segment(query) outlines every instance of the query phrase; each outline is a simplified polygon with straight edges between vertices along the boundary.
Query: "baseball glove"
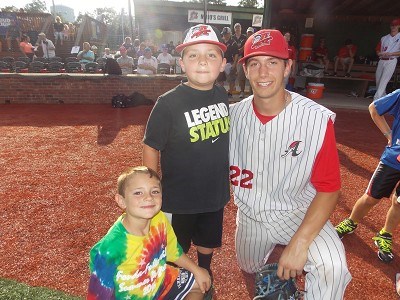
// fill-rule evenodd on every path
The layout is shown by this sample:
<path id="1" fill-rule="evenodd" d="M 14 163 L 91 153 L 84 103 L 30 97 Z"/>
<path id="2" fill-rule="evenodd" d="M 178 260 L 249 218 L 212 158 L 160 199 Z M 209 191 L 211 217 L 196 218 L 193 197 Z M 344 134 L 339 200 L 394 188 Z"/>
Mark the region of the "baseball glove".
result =
<path id="1" fill-rule="evenodd" d="M 277 274 L 278 263 L 274 263 L 272 264 L 268 264 L 264 266 L 256 273 L 255 284 L 256 288 L 254 300 L 258 299 L 269 300 L 294 300 L 303 299 L 303 292 L 299 290 L 293 277 L 288 280 L 280 280 Z"/>

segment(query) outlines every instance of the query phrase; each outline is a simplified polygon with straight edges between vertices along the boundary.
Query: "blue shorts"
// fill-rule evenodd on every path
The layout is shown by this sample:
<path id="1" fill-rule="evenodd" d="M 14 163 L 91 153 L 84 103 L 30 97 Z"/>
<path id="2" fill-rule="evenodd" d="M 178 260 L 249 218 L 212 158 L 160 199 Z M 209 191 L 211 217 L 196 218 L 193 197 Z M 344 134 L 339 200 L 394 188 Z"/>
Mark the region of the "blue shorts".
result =
<path id="1" fill-rule="evenodd" d="M 173 300 L 184 299 L 191 290 L 195 282 L 195 279 L 193 274 L 187 270 L 185 269 L 179 269 L 179 274 L 177 278 L 172 287 L 166 295 L 165 300 Z"/>
<path id="2" fill-rule="evenodd" d="M 384 164 L 380 162 L 371 178 L 367 188 L 366 193 L 370 196 L 376 199 L 380 199 L 384 197 L 390 197 L 390 196 L 396 187 L 396 195 L 400 196 L 400 188 L 398 184 L 400 180 L 400 171 Z"/>

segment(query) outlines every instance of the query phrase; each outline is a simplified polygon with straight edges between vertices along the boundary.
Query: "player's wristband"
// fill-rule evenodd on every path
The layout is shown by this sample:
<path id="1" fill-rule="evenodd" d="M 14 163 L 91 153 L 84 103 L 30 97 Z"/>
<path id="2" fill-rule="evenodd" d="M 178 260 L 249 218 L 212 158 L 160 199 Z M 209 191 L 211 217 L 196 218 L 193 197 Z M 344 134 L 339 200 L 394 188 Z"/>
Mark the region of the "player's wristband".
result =
<path id="1" fill-rule="evenodd" d="M 392 131 L 390 130 L 387 132 L 382 134 L 386 137 L 389 137 L 391 135 Z"/>

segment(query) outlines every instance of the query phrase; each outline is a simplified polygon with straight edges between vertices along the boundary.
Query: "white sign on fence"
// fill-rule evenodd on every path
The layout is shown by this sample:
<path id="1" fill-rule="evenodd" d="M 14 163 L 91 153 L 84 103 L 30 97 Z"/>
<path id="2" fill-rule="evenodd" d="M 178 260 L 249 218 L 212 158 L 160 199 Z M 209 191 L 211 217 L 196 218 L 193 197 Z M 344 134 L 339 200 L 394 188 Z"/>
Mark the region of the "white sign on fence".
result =
<path id="1" fill-rule="evenodd" d="M 263 15 L 253 14 L 252 25 L 254 27 L 262 27 Z"/>
<path id="2" fill-rule="evenodd" d="M 222 24 L 231 25 L 232 21 L 232 13 L 227 12 L 209 11 L 207 13 L 207 23 L 210 24 Z M 198 10 L 188 10 L 188 22 L 193 23 L 204 23 L 204 11 Z"/>

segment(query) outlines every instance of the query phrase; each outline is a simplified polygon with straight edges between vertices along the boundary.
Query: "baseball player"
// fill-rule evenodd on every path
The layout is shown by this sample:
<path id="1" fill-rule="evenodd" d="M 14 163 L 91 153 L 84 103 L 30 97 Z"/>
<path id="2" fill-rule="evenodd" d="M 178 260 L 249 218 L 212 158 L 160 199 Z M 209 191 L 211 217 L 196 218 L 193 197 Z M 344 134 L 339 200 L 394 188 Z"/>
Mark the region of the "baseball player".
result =
<path id="1" fill-rule="evenodd" d="M 353 232 L 357 228 L 358 224 L 367 213 L 384 197 L 391 197 L 392 204 L 387 214 L 384 227 L 373 238 L 375 244 L 378 248 L 378 256 L 380 260 L 387 263 L 391 262 L 394 257 L 392 250 L 392 234 L 400 222 L 400 185 L 399 187 L 400 178 L 400 89 L 399 89 L 375 101 L 369 105 L 369 111 L 374 122 L 381 131 L 388 141 L 379 163 L 371 179 L 365 192 L 356 202 L 349 217 L 337 225 L 336 228 L 340 238 Z M 394 117 L 393 125 L 391 130 L 384 116 L 387 112 Z"/>
<path id="2" fill-rule="evenodd" d="M 284 90 L 284 77 L 289 75 L 292 63 L 288 53 L 288 45 L 280 31 L 263 29 L 252 35 L 245 43 L 244 56 L 239 62 L 243 64 L 245 73 L 253 90 L 253 95 L 232 106 L 231 111 L 230 152 L 230 175 L 235 203 L 238 207 L 236 237 L 236 253 L 240 268 L 252 274 L 262 267 L 277 244 L 286 245 L 278 263 L 278 277 L 286 279 L 297 276 L 306 270 L 306 299 L 342 299 L 345 289 L 351 278 L 347 266 L 344 248 L 332 225 L 328 220 L 337 203 L 340 187 L 339 163 L 333 124 L 336 115 L 324 107 L 296 93 Z"/>
<path id="3" fill-rule="evenodd" d="M 395 19 L 391 21 L 390 29 L 390 33 L 382 37 L 376 48 L 376 52 L 380 59 L 377 66 L 376 75 L 376 82 L 377 90 L 374 96 L 374 100 L 378 99 L 386 95 L 386 87 L 392 76 L 395 70 L 397 63 L 397 59 L 400 55 L 400 19 Z"/>

